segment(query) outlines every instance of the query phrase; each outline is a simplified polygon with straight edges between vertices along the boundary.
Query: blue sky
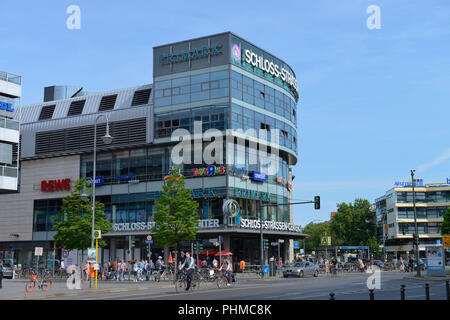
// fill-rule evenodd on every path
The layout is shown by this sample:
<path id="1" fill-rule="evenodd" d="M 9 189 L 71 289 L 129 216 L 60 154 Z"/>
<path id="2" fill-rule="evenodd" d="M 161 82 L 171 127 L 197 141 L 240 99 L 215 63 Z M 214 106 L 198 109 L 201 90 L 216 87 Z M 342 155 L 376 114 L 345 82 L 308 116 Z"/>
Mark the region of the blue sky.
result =
<path id="1" fill-rule="evenodd" d="M 310 205 L 295 206 L 294 222 L 304 225 L 315 219 L 327 220 L 338 202 L 349 202 L 360 196 L 372 201 L 393 186 L 394 181 L 408 181 L 411 169 L 417 169 L 416 175 L 426 183 L 443 182 L 450 176 L 450 2 L 446 0 L 419 0 L 275 1 L 216 2 L 210 1 L 90 1 L 84 0 L 31 2 L 2 0 L 0 6 L 2 17 L 0 32 L 3 47 L 0 53 L 0 69 L 23 75 L 23 105 L 42 101 L 44 85 L 82 85 L 88 91 L 101 91 L 152 83 L 152 47 L 163 44 L 230 30 L 285 60 L 294 70 L 299 81 L 300 99 L 298 107 L 299 161 L 294 170 L 294 200 L 308 200 L 320 194 L 323 208 L 317 211 Z M 81 8 L 81 30 L 66 29 L 67 7 L 73 3 Z M 381 30 L 369 30 L 365 24 L 369 16 L 366 12 L 369 5 L 378 5 L 381 10 Z"/>

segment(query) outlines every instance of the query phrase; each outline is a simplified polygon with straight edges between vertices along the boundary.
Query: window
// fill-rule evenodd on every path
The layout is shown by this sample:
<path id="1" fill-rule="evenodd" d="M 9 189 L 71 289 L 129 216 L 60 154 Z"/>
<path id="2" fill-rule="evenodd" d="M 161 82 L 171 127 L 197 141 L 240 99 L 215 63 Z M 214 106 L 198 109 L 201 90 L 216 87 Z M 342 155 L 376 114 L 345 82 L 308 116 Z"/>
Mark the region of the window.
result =
<path id="1" fill-rule="evenodd" d="M 152 89 L 144 89 L 146 90 L 141 90 L 135 91 L 132 102 L 132 106 L 142 105 L 144 104 L 148 104 L 150 96 L 151 90 Z"/>
<path id="2" fill-rule="evenodd" d="M 43 106 L 40 113 L 39 117 L 39 121 L 42 120 L 51 119 L 53 115 L 56 105 L 49 105 L 47 106 Z"/>
<path id="3" fill-rule="evenodd" d="M 103 96 L 100 103 L 99 110 L 99 111 L 103 111 L 115 109 L 114 108 L 117 97 L 117 93 L 116 95 Z"/>
<path id="4" fill-rule="evenodd" d="M 85 100 L 80 100 L 76 101 L 72 101 L 72 102 L 69 108 L 68 115 L 69 116 L 78 115 L 82 114 L 85 103 Z"/>

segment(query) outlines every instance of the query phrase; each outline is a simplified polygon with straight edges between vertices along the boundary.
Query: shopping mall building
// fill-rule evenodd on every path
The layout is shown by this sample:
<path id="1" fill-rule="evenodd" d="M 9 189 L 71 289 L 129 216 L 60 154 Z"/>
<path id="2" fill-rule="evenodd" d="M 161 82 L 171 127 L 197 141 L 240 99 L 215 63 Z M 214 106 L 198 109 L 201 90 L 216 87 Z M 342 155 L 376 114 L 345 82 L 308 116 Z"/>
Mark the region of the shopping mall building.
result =
<path id="1" fill-rule="evenodd" d="M 222 237 L 222 249 L 232 251 L 235 262 L 244 259 L 251 264 L 259 264 L 260 250 L 259 218 L 262 211 L 264 223 L 264 237 L 271 243 L 282 239 L 280 254 L 284 261 L 293 259 L 293 240 L 305 237 L 294 223 L 291 202 L 292 180 L 291 167 L 297 163 L 297 105 L 299 94 L 295 73 L 285 62 L 234 34 L 230 32 L 154 47 L 153 52 L 153 83 L 94 94 L 82 92 L 82 88 L 46 87 L 44 103 L 24 106 L 14 116 L 21 124 L 21 143 L 19 192 L 0 195 L 0 251 L 14 255 L 16 263 L 26 264 L 33 263 L 35 247 L 44 247 L 44 260 L 51 265 L 54 252 L 57 259 L 81 259 L 54 246 L 53 218 L 60 212 L 63 198 L 72 192 L 76 180 L 93 177 L 94 124 L 97 118 L 96 200 L 104 203 L 106 216 L 113 224 L 112 230 L 104 236 L 108 245 L 101 250 L 100 260 L 127 259 L 143 259 L 148 253 L 147 237 L 151 232 L 155 203 L 160 196 L 165 176 L 173 165 L 181 167 L 188 188 L 199 205 L 200 229 L 196 238 L 202 239 L 205 248 L 214 246 L 209 240 Z M 200 121 L 202 132 L 216 128 L 226 138 L 223 142 L 223 161 L 212 164 L 201 158 L 197 149 L 191 149 L 192 163 L 173 163 L 172 150 L 179 142 L 171 139 L 172 133 L 179 128 L 193 132 Z M 240 217 L 230 218 L 222 212 L 222 205 L 226 199 L 235 199 L 240 205 Z M 105 118 L 98 115 L 107 113 L 113 142 L 107 146 L 101 138 L 105 133 Z M 270 246 L 265 252 L 265 258 L 278 255 L 278 247 Z M 277 167 L 267 174 L 267 159 L 275 159 Z M 254 133 L 231 132 L 226 129 L 263 129 Z M 150 247 L 153 254 L 162 254 L 163 248 L 154 242 Z M 203 150 L 210 143 L 203 139 Z M 266 154 L 257 152 L 268 149 Z"/>
<path id="2" fill-rule="evenodd" d="M 415 234 L 414 211 L 413 195 L 411 182 L 396 182 L 394 188 L 390 189 L 382 196 L 376 199 L 376 211 L 378 230 L 378 238 L 380 242 L 384 244 L 387 255 L 399 258 L 399 256 L 405 257 L 414 253 L 413 240 L 413 234 Z M 420 256 L 425 258 L 425 245 L 442 243 L 441 228 L 443 218 L 450 206 L 450 180 L 447 178 L 446 182 L 429 184 L 424 184 L 420 178 L 415 184 L 414 192 L 416 211 L 416 219 L 418 227 L 419 246 Z"/>

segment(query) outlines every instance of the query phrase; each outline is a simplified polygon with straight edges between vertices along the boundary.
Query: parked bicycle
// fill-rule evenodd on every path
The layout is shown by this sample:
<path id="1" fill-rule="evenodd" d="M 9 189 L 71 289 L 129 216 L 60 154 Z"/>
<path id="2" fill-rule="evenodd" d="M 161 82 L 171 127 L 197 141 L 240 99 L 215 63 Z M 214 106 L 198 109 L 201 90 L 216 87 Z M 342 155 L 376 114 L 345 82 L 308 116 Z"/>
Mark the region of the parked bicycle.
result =
<path id="1" fill-rule="evenodd" d="M 31 293 L 34 289 L 36 286 L 40 289 L 45 292 L 49 291 L 51 289 L 52 283 L 48 278 L 48 274 L 43 273 L 45 274 L 43 276 L 39 276 L 35 273 L 36 274 L 30 274 L 29 276 L 29 280 L 26 284 L 25 289 L 27 293 Z"/>

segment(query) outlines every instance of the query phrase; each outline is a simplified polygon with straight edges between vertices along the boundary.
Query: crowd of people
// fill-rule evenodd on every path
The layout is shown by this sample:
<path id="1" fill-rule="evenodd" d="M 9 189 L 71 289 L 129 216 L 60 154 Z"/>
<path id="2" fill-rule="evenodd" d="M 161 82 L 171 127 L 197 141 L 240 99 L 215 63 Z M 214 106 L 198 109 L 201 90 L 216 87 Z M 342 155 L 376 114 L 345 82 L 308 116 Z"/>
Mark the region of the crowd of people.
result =
<path id="1" fill-rule="evenodd" d="M 97 276 L 97 280 L 111 280 L 122 281 L 126 280 L 125 277 L 127 274 L 129 281 L 133 277 L 133 282 L 144 281 L 144 280 L 149 281 L 151 276 L 155 273 L 160 272 L 165 268 L 164 261 L 160 255 L 156 261 L 150 260 L 133 260 L 129 261 L 121 260 L 116 260 L 112 262 L 106 262 L 102 265 L 98 265 Z M 95 264 L 91 263 L 86 260 L 82 269 L 82 279 L 88 281 L 91 279 L 95 279 Z"/>

